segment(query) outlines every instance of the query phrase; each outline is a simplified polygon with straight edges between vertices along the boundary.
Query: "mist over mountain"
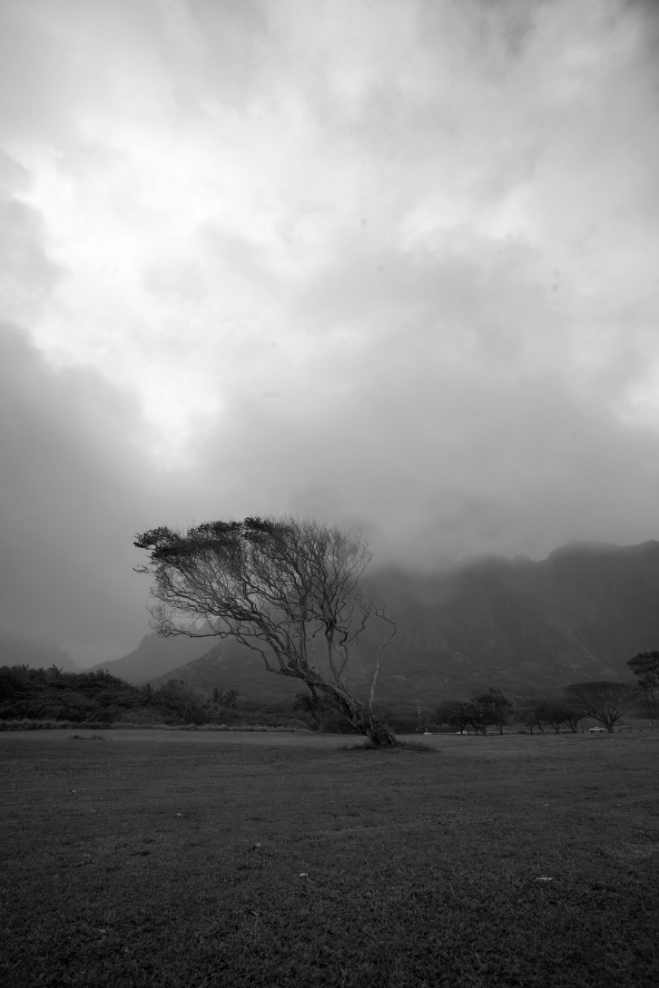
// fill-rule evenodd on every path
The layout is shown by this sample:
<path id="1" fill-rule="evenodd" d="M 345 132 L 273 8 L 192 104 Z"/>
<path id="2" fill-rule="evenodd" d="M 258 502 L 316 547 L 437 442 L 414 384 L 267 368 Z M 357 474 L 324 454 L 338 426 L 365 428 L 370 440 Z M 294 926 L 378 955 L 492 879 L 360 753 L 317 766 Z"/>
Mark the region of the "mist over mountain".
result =
<path id="1" fill-rule="evenodd" d="M 383 655 L 376 700 L 382 708 L 412 709 L 418 703 L 430 709 L 444 697 L 467 697 L 492 685 L 517 698 L 592 679 L 629 680 L 628 658 L 659 646 L 659 542 L 653 540 L 629 547 L 575 542 L 558 549 L 538 563 L 524 557 L 475 559 L 451 571 L 435 574 L 412 573 L 397 569 L 380 570 L 373 578 L 397 623 L 397 634 Z M 268 674 L 259 655 L 229 640 L 176 638 L 162 639 L 150 634 L 132 654 L 103 667 L 135 683 L 150 678 L 156 687 L 175 677 L 207 693 L 215 687 L 237 690 L 241 700 L 266 704 L 288 703 L 302 686 L 298 681 Z M 383 629 L 373 624 L 353 648 L 348 684 L 359 694 L 367 691 Z"/>
<path id="2" fill-rule="evenodd" d="M 656 648 L 659 641 L 659 541 L 649 541 L 636 546 L 620 547 L 604 544 L 573 543 L 556 550 L 540 563 L 518 556 L 512 561 L 495 557 L 474 561 L 455 572 L 429 577 L 393 572 L 379 574 L 378 585 L 398 623 L 398 631 L 384 664 L 378 692 L 382 702 L 436 699 L 448 696 L 467 696 L 492 685 L 518 697 L 590 679 L 629 680 L 627 660 L 638 652 Z M 369 641 L 371 653 L 376 642 Z"/>
<path id="3" fill-rule="evenodd" d="M 22 636 L 5 632 L 0 632 L 0 666 L 24 665 L 34 668 L 49 668 L 54 665 L 68 672 L 77 672 L 81 671 L 71 658 L 68 652 L 51 643 L 36 641 L 27 636 Z"/>
<path id="4" fill-rule="evenodd" d="M 152 633 L 143 637 L 137 648 L 121 658 L 94 666 L 90 671 L 101 669 L 109 670 L 110 674 L 134 684 L 146 683 L 166 672 L 191 662 L 208 651 L 214 642 L 208 639 L 197 639 L 180 636 L 168 638 L 162 638 Z"/>

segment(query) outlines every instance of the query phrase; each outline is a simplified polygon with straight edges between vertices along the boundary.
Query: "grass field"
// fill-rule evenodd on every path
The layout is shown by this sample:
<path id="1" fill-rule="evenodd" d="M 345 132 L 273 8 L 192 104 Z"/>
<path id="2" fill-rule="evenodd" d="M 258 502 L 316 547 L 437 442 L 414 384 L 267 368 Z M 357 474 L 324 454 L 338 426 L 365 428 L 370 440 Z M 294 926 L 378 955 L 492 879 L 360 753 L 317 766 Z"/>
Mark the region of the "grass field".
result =
<path id="1" fill-rule="evenodd" d="M 0 734 L 2 908 L 2 986 L 156 986 L 256 988 L 331 986 L 387 988 L 531 986 L 656 988 L 659 978 L 659 737 L 651 734 L 482 738 L 445 736 L 428 739 L 435 751 L 374 751 L 342 748 L 354 739 L 336 736 L 109 731 L 99 740 L 73 740 L 99 731 Z"/>

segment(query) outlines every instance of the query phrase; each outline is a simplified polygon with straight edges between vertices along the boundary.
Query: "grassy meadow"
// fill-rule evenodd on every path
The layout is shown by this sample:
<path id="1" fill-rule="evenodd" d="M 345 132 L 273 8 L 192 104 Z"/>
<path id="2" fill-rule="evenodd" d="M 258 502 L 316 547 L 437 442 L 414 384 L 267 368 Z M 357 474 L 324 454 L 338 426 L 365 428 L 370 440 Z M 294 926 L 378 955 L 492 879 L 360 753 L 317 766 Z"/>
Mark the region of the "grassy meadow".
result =
<path id="1" fill-rule="evenodd" d="M 482 737 L 432 736 L 428 751 L 374 751 L 352 746 L 360 739 L 333 736 L 73 730 L 0 734 L 1 984 L 7 988 L 121 986 L 169 988 L 311 986 L 406 988 L 657 987 L 659 978 L 659 733 Z"/>

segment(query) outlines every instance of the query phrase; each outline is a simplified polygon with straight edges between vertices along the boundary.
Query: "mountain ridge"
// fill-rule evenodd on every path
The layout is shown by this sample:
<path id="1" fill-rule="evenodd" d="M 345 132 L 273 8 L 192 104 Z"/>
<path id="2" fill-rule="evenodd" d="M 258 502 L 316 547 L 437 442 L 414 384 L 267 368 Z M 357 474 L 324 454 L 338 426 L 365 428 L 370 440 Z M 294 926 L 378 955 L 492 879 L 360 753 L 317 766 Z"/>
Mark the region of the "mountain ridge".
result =
<path id="1" fill-rule="evenodd" d="M 493 685 L 517 697 L 559 688 L 569 683 L 591 679 L 630 679 L 626 659 L 659 645 L 659 540 L 649 540 L 632 546 L 576 542 L 558 548 L 541 561 L 493 556 L 474 558 L 450 570 L 427 574 L 406 571 L 398 567 L 379 570 L 373 578 L 398 626 L 397 634 L 383 655 L 377 695 L 382 705 L 411 708 L 418 702 L 431 706 L 448 696 L 467 696 Z M 150 680 L 156 685 L 174 677 L 202 690 L 235 688 L 243 698 L 260 703 L 286 703 L 303 685 L 267 672 L 259 656 L 226 639 L 211 647 L 203 640 L 161 639 L 147 635 L 137 650 L 117 662 L 132 664 L 132 676 L 156 667 L 162 644 L 186 640 L 188 649 L 169 646 L 168 658 Z M 358 694 L 367 692 L 379 640 L 374 628 L 367 631 L 354 651 L 349 682 Z M 199 648 L 199 654 L 165 668 L 175 655 L 191 654 Z M 130 660 L 141 651 L 151 656 L 150 664 Z M 103 665 L 115 674 L 115 662 Z"/>

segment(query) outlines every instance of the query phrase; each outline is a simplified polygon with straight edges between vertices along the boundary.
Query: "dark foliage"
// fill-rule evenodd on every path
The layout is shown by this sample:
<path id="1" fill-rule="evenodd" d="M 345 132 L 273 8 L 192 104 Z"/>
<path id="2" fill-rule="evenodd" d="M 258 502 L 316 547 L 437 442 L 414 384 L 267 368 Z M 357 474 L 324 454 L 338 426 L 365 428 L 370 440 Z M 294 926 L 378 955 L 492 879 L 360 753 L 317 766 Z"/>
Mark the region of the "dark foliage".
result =
<path id="1" fill-rule="evenodd" d="M 322 732 L 326 727 L 335 712 L 335 707 L 331 702 L 314 692 L 301 692 L 297 693 L 291 709 L 295 712 L 300 712 L 308 715 L 316 729 Z"/>
<path id="2" fill-rule="evenodd" d="M 543 700 L 536 704 L 536 714 L 540 724 L 548 724 L 558 734 L 562 726 L 566 726 L 575 733 L 584 714 L 577 705 L 558 700 Z"/>
<path id="3" fill-rule="evenodd" d="M 634 699 L 635 689 L 631 686 L 624 683 L 605 681 L 580 683 L 567 686 L 564 692 L 567 696 L 572 707 L 580 711 L 582 716 L 589 716 L 599 721 L 606 728 L 609 733 L 613 733 L 614 726 L 624 715 L 630 707 Z"/>
<path id="4" fill-rule="evenodd" d="M 637 679 L 637 683 L 643 697 L 645 707 L 649 717 L 656 717 L 659 713 L 659 651 L 654 651 L 639 653 L 628 661 L 628 665 Z"/>
<path id="5" fill-rule="evenodd" d="M 487 692 L 474 697 L 471 701 L 451 700 L 445 701 L 436 709 L 435 716 L 437 724 L 447 724 L 462 732 L 470 725 L 477 733 L 486 733 L 488 726 L 496 726 L 501 735 L 513 706 L 512 702 L 498 689 L 490 688 Z"/>
<path id="6" fill-rule="evenodd" d="M 512 702 L 498 689 L 490 688 L 487 692 L 473 698 L 469 707 L 470 722 L 476 730 L 485 733 L 488 726 L 495 726 L 502 735 L 503 729 L 508 720 L 508 716 L 513 706 Z"/>
<path id="7" fill-rule="evenodd" d="M 467 726 L 471 724 L 470 715 L 470 704 L 468 701 L 454 700 L 447 700 L 440 704 L 435 713 L 435 718 L 438 725 L 448 724 L 460 731 L 464 731 Z"/>
<path id="8" fill-rule="evenodd" d="M 54 666 L 49 669 L 34 669 L 24 666 L 0 667 L 0 719 L 20 719 L 25 718 L 63 720 L 74 722 L 94 721 L 113 722 L 123 711 L 143 705 L 142 693 L 139 689 L 103 671 L 83 673 L 66 673 Z"/>

